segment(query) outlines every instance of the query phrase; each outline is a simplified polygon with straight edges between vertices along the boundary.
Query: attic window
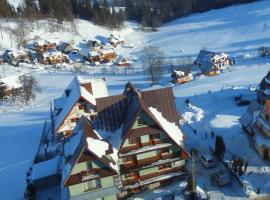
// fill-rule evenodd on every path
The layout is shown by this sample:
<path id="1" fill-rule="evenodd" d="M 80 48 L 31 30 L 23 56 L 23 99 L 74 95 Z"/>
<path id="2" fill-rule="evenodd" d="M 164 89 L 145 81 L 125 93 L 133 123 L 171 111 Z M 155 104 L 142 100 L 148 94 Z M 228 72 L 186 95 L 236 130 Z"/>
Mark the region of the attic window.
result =
<path id="1" fill-rule="evenodd" d="M 65 90 L 66 97 L 69 97 L 71 90 Z"/>
<path id="2" fill-rule="evenodd" d="M 128 138 L 128 143 L 130 144 L 134 144 L 136 142 L 136 138 L 135 137 L 132 137 Z"/>

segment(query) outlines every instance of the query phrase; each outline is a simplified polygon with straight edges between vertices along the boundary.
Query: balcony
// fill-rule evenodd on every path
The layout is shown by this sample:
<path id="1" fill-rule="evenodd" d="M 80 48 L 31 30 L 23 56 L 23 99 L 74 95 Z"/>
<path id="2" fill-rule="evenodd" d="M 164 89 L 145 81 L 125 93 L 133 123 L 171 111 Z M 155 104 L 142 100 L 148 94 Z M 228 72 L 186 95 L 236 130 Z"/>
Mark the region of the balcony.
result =
<path id="1" fill-rule="evenodd" d="M 82 177 L 82 181 L 88 180 L 95 179 L 99 178 L 99 170 L 97 169 L 92 169 L 90 170 L 89 168 L 89 170 L 81 172 Z"/>
<path id="2" fill-rule="evenodd" d="M 136 174 L 136 175 L 131 176 L 122 181 L 123 185 L 123 186 L 132 185 L 139 182 L 140 177 L 138 177 L 140 176 Z"/>
<path id="3" fill-rule="evenodd" d="M 162 152 L 164 153 L 160 153 L 160 159 L 164 160 L 165 159 L 170 159 L 174 157 L 173 153 L 171 152 Z"/>
<path id="4" fill-rule="evenodd" d="M 137 160 L 135 159 L 133 160 L 127 161 L 120 165 L 121 171 L 129 171 L 127 170 L 132 169 L 136 168 L 137 164 Z"/>

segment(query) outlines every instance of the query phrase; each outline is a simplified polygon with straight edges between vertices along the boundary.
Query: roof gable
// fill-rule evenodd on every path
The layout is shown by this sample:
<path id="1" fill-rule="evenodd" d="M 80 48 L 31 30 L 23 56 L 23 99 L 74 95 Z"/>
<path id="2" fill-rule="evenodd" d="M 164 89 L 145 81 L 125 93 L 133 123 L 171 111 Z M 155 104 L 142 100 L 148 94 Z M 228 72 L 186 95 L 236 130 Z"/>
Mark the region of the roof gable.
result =
<path id="1" fill-rule="evenodd" d="M 96 104 L 96 100 L 95 98 L 103 97 L 108 95 L 107 86 L 105 80 L 85 80 L 78 76 L 73 79 L 63 94 L 60 98 L 54 100 L 57 109 L 60 109 L 59 102 L 61 102 L 62 108 L 58 115 L 55 116 L 55 127 L 56 131 L 59 131 L 59 129 L 64 122 L 64 121 L 71 112 L 74 107 L 79 101 L 81 99 L 83 99 L 94 107 Z M 67 91 L 69 91 L 67 96 Z"/>
<path id="2" fill-rule="evenodd" d="M 62 177 L 62 182 L 65 186 L 68 181 L 70 175 L 75 166 L 83 155 L 85 153 L 89 154 L 90 156 L 94 157 L 107 167 L 112 173 L 116 174 L 116 170 L 110 163 L 113 161 L 108 158 L 104 155 L 110 155 L 112 152 L 111 145 L 107 142 L 102 140 L 95 132 L 92 128 L 88 120 L 86 120 L 83 116 L 80 121 L 76 127 L 72 136 L 68 138 L 68 142 L 64 145 L 65 152 L 65 156 L 71 156 L 68 162 L 65 166 L 63 170 Z M 69 152 L 67 149 L 65 148 L 69 148 Z"/>

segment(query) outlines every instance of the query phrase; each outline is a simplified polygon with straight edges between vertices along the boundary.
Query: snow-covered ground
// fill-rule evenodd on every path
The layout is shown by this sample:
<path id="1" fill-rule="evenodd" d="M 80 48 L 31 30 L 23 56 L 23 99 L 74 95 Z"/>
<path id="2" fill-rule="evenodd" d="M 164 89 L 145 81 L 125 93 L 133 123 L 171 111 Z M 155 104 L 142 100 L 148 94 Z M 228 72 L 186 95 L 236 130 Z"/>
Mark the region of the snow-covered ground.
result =
<path id="1" fill-rule="evenodd" d="M 194 128 L 199 129 L 196 136 L 189 127 L 183 125 L 183 129 L 186 133 L 186 145 L 188 149 L 199 146 L 204 150 L 214 143 L 210 133 L 213 129 L 215 134 L 223 136 L 229 153 L 236 154 L 245 159 L 249 160 L 248 172 L 254 172 L 243 177 L 253 189 L 261 188 L 261 193 L 270 193 L 270 174 L 269 163 L 265 163 L 256 153 L 254 149 L 250 146 L 246 137 L 242 132 L 238 120 L 247 107 L 237 107 L 232 98 L 242 93 L 249 98 L 255 98 L 255 93 L 249 89 L 251 85 L 258 84 L 270 69 L 269 60 L 265 60 L 254 57 L 259 46 L 270 45 L 269 35 L 270 31 L 270 1 L 261 2 L 215 10 L 206 13 L 193 15 L 183 19 L 176 20 L 160 28 L 158 32 L 141 32 L 137 24 L 128 22 L 125 29 L 121 31 L 127 45 L 133 44 L 134 48 L 121 47 L 116 50 L 127 56 L 129 55 L 141 58 L 140 50 L 146 45 L 158 45 L 166 54 L 166 58 L 176 62 L 183 56 L 195 56 L 202 47 L 211 50 L 224 51 L 234 55 L 250 54 L 253 58 L 239 61 L 230 71 L 215 77 L 207 77 L 203 76 L 197 77 L 192 81 L 183 85 L 173 86 L 178 111 Z M 33 69 L 21 67 L 17 68 L 7 65 L 0 67 L 1 76 L 24 72 L 31 73 L 37 78 L 42 89 L 42 93 L 37 95 L 37 99 L 30 106 L 5 104 L 0 106 L 0 189 L 0 199 L 22 199 L 25 186 L 25 173 L 32 161 L 36 152 L 44 121 L 49 119 L 49 110 L 50 100 L 60 96 L 65 88 L 74 76 L 71 72 L 50 73 L 46 70 L 33 71 Z M 79 19 L 78 24 L 79 35 L 75 36 L 71 33 L 65 32 L 49 33 L 45 28 L 29 32 L 27 38 L 30 42 L 35 38 L 47 39 L 54 38 L 59 38 L 69 41 L 74 41 L 78 46 L 82 40 L 108 37 L 111 31 Z M 108 84 L 110 94 L 118 94 L 122 92 L 126 82 L 131 81 L 137 87 L 143 89 L 152 89 L 151 85 L 144 74 L 122 75 L 105 75 Z M 5 48 L 11 48 L 9 32 L 5 32 L 3 41 L 0 37 L 0 47 Z M 169 86 L 169 74 L 166 74 L 158 87 Z M 198 182 L 200 188 L 205 188 L 206 180 L 200 175 Z M 184 102 L 188 97 L 193 105 L 188 108 Z M 83 76 L 102 77 L 104 75 L 91 75 L 84 72 Z M 13 23 L 3 23 L 4 27 L 14 27 Z M 161 190 L 157 194 L 166 194 L 167 189 Z M 228 192 L 224 192 L 227 198 L 234 197 Z M 244 193 L 240 191 L 237 195 L 241 197 L 245 197 Z M 149 198 L 154 197 L 149 194 Z"/>

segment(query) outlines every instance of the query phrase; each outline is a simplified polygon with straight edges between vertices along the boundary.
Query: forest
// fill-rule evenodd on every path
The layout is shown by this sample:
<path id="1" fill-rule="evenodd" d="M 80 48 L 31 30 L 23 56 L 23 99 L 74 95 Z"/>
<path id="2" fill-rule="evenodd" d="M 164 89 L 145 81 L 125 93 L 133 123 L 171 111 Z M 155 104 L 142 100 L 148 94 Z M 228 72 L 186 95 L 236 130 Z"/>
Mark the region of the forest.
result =
<path id="1" fill-rule="evenodd" d="M 154 28 L 159 27 L 163 24 L 177 18 L 183 17 L 194 13 L 203 12 L 213 9 L 218 9 L 233 5 L 253 2 L 259 0 L 181 0 L 124 0 L 124 9 L 118 9 L 113 5 L 118 5 L 119 0 L 115 0 L 110 3 L 106 0 L 101 1 L 93 0 L 63 0 L 59 1 L 51 0 L 24 0 L 24 3 L 19 7 L 15 9 L 14 7 L 9 4 L 7 0 L 0 0 L 0 18 L 15 18 L 38 19 L 48 18 L 55 19 L 59 22 L 67 21 L 71 21 L 77 18 L 88 20 L 93 22 L 99 25 L 114 29 L 114 28 L 118 29 L 123 27 L 125 20 L 134 20 L 140 23 L 144 27 L 150 27 Z"/>

